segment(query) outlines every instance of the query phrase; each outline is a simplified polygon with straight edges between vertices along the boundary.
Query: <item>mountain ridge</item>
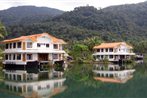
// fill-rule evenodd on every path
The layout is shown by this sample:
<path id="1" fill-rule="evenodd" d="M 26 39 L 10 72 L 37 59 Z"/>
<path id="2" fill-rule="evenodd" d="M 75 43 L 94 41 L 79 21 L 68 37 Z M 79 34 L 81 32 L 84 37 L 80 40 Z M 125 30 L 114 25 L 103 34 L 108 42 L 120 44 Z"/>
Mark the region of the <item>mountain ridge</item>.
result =
<path id="1" fill-rule="evenodd" d="M 51 17 L 44 15 L 43 15 L 41 19 L 40 16 L 28 17 L 18 22 L 9 26 L 6 25 L 9 32 L 11 32 L 12 33 L 8 36 L 12 38 L 12 34 L 16 36 L 38 33 L 47 32 L 49 32 L 54 35 L 58 37 L 63 38 L 69 41 L 72 40 L 80 40 L 84 39 L 88 37 L 99 36 L 103 39 L 107 41 L 118 41 L 139 40 L 145 40 L 147 36 L 147 2 L 143 2 L 145 3 L 131 4 L 115 6 L 111 6 L 106 8 L 100 9 L 99 10 L 92 6 L 88 6 L 78 7 L 73 10 L 74 11 L 62 12 L 62 14 L 61 14 Z M 10 17 L 9 19 L 8 18 L 9 22 L 11 21 Z"/>
<path id="2" fill-rule="evenodd" d="M 42 19 L 40 18 L 44 19 L 40 21 L 42 21 L 49 18 L 62 14 L 64 11 L 59 10 L 54 8 L 43 7 L 29 6 L 19 6 L 17 7 L 12 7 L 8 9 L 0 11 L 0 19 L 4 24 L 9 25 L 13 24 L 14 23 L 18 23 L 24 20 L 24 19 L 26 20 L 30 18 L 33 19 L 31 18 L 36 18 L 37 21 L 39 18 Z M 35 20 L 34 22 L 36 22 Z"/>

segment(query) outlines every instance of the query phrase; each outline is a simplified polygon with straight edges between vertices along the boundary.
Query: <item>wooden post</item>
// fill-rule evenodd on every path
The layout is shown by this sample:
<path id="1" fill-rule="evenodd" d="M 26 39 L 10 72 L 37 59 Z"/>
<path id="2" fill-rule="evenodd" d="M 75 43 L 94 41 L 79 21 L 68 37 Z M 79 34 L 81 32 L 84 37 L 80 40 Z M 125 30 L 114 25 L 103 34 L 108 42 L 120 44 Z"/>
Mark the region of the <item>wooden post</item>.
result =
<path id="1" fill-rule="evenodd" d="M 27 61 L 26 60 L 26 54 L 23 54 L 23 62 Z"/>
<path id="2" fill-rule="evenodd" d="M 21 45 L 23 45 L 22 49 L 25 50 L 26 50 L 26 43 L 24 41 L 23 44 Z"/>

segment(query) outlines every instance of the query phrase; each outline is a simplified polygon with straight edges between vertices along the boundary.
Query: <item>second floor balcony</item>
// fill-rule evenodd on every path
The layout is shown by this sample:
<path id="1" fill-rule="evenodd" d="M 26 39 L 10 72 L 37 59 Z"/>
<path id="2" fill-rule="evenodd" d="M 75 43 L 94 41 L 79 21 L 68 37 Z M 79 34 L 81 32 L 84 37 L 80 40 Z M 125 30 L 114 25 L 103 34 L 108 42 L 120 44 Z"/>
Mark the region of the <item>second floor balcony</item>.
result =
<path id="1" fill-rule="evenodd" d="M 107 49 L 98 49 L 94 50 L 94 54 L 132 54 L 133 55 L 134 54 L 132 50 L 133 49 L 119 49 L 115 48 L 117 49 L 109 48 Z"/>
<path id="2" fill-rule="evenodd" d="M 15 42 L 13 43 L 6 43 L 5 45 L 5 49 L 4 53 L 20 52 L 47 52 L 58 51 L 62 51 L 63 49 L 63 48 L 62 44 L 50 43 L 43 43 L 33 42 L 35 43 L 31 42 Z"/>

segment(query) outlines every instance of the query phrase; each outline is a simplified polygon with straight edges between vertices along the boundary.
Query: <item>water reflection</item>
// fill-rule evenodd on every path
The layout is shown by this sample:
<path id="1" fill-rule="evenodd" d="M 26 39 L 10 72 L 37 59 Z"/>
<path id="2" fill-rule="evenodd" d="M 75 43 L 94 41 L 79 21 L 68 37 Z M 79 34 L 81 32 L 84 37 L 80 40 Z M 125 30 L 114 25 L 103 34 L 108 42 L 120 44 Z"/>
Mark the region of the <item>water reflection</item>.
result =
<path id="1" fill-rule="evenodd" d="M 6 89 L 11 92 L 13 92 L 19 94 L 23 96 L 25 96 L 25 98 L 32 98 L 32 97 L 31 96 L 35 96 L 37 97 L 33 97 L 34 98 L 49 98 L 49 97 L 58 93 L 59 93 L 65 89 L 64 82 L 67 79 L 60 77 L 54 76 L 54 79 L 53 77 L 49 79 L 40 80 L 26 81 L 13 81 L 9 79 L 7 79 L 4 81 Z M 10 78 L 9 76 L 8 78 Z"/>
<path id="2" fill-rule="evenodd" d="M 124 83 L 126 82 L 133 77 L 133 73 L 135 72 L 135 68 L 134 70 L 133 65 L 129 64 L 131 65 L 127 64 L 129 65 L 115 64 L 106 64 L 108 65 L 102 64 L 95 64 L 94 67 L 93 71 L 94 75 L 94 77 L 97 81 L 98 80 L 105 82 L 109 82 L 120 83 Z"/>
<path id="3" fill-rule="evenodd" d="M 135 63 L 138 64 L 143 64 L 145 62 L 142 60 L 136 60 Z"/>
<path id="4" fill-rule="evenodd" d="M 54 75 L 54 77 L 52 77 L 46 80 L 41 80 L 33 81 L 29 80 L 25 81 L 10 81 L 9 79 L 5 80 L 5 84 L 8 91 L 19 93 L 27 98 L 32 98 L 31 95 L 32 96 L 37 96 L 33 98 L 48 98 L 51 96 L 63 91 L 65 90 L 64 82 L 66 79 L 62 77 L 59 78 L 58 75 Z M 135 70 L 136 68 L 137 72 L 137 73 L 146 74 L 147 76 L 147 70 L 146 72 L 147 66 L 144 64 L 126 64 L 121 66 L 117 64 L 107 64 L 109 65 L 101 64 L 94 64 L 93 69 L 95 79 L 98 80 L 106 82 L 121 83 L 125 83 L 130 79 L 132 78 L 134 74 L 133 73 Z M 91 68 L 92 64 L 83 64 L 79 65 L 77 64 L 73 64 L 72 70 L 68 70 L 72 73 L 68 73 L 69 77 L 73 77 L 72 78 L 76 77 L 76 80 L 79 80 L 86 84 L 86 86 L 96 83 L 98 83 L 98 81 L 96 81 L 96 82 L 92 80 L 91 75 L 93 78 L 93 74 L 91 74 Z M 52 76 L 51 74 L 48 76 Z M 41 75 L 40 78 L 43 79 L 45 78 L 41 78 Z M 88 66 L 89 68 L 86 67 Z M 9 76 L 8 78 L 10 78 Z M 100 85 L 99 83 L 98 85 Z M 12 80 L 12 77 L 11 78 Z M 14 77 L 13 78 L 14 80 Z M 70 84 L 71 86 L 71 83 Z"/>

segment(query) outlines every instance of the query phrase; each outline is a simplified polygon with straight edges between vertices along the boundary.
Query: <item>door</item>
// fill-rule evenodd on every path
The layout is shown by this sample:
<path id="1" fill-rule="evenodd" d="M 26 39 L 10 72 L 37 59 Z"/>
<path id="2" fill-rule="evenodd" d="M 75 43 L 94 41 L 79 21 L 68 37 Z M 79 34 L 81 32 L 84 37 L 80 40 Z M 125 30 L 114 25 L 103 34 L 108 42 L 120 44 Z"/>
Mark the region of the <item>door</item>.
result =
<path id="1" fill-rule="evenodd" d="M 44 53 L 39 53 L 38 56 L 38 60 L 41 61 L 48 61 L 48 54 Z"/>

